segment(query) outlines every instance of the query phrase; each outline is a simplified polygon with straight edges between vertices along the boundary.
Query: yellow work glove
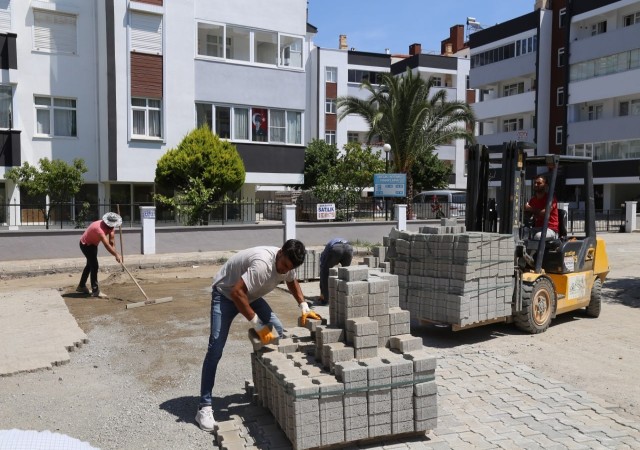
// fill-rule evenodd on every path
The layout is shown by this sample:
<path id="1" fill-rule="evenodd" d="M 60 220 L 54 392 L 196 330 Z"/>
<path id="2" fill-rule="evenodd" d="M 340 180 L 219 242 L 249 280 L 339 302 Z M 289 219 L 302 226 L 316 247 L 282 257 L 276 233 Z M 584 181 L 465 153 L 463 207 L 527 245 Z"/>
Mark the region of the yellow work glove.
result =
<path id="1" fill-rule="evenodd" d="M 308 305 L 306 301 L 301 303 L 300 302 L 299 307 L 301 310 L 301 325 L 304 326 L 306 325 L 306 320 L 309 319 L 322 320 L 321 316 L 314 311 L 311 310 Z"/>
<path id="2" fill-rule="evenodd" d="M 271 343 L 279 338 L 279 335 L 276 330 L 275 332 L 270 325 L 265 325 L 258 317 L 256 313 L 253 318 L 250 321 L 250 322 L 261 340 L 262 344 L 267 345 Z"/>

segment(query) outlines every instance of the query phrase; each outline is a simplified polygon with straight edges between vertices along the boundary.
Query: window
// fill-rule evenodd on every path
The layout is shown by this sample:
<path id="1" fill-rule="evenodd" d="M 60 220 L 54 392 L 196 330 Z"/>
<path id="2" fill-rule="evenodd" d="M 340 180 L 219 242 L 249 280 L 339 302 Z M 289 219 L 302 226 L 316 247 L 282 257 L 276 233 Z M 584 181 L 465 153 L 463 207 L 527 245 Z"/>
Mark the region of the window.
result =
<path id="1" fill-rule="evenodd" d="M 237 140 L 249 140 L 249 132 L 250 128 L 249 123 L 249 108 L 233 107 L 233 138 Z"/>
<path id="2" fill-rule="evenodd" d="M 295 111 L 287 111 L 287 144 L 302 144 L 302 113 Z"/>
<path id="3" fill-rule="evenodd" d="M 162 137 L 162 119 L 161 100 L 157 99 L 141 98 L 131 98 L 132 125 L 132 137 L 158 138 Z"/>
<path id="4" fill-rule="evenodd" d="M 325 141 L 327 144 L 334 145 L 336 144 L 336 132 L 334 131 L 326 131 L 325 134 Z"/>
<path id="5" fill-rule="evenodd" d="M 5 33 L 11 31 L 11 0 L 0 0 L 0 33 Z M 1 198 L 5 197 L 0 197 Z"/>
<path id="6" fill-rule="evenodd" d="M 222 139 L 230 139 L 232 135 L 234 140 L 243 141 L 268 142 L 294 144 L 302 144 L 302 113 L 297 111 L 259 108 L 251 108 L 243 106 L 221 106 L 196 102 L 196 122 L 198 126 L 204 123 L 211 127 L 212 131 Z"/>
<path id="7" fill-rule="evenodd" d="M 250 61 L 250 30 L 245 28 L 233 26 L 227 26 L 226 29 L 227 36 L 230 41 L 230 49 L 225 58 L 240 61 Z"/>
<path id="8" fill-rule="evenodd" d="M 273 32 L 259 31 L 254 31 L 254 62 L 264 64 L 276 65 L 278 56 L 277 47 L 277 42 L 278 38 L 277 33 Z"/>
<path id="9" fill-rule="evenodd" d="M 640 11 L 639 11 L 632 14 L 625 16 L 624 15 L 623 24 L 625 27 L 634 25 L 635 24 L 640 23 Z"/>
<path id="10" fill-rule="evenodd" d="M 326 67 L 325 76 L 325 82 L 330 83 L 336 83 L 337 81 L 337 67 Z"/>
<path id="11" fill-rule="evenodd" d="M 563 106 L 565 102 L 564 99 L 564 87 L 558 87 L 557 90 L 556 101 L 556 105 L 559 106 Z"/>
<path id="12" fill-rule="evenodd" d="M 36 113 L 36 134 L 50 136 L 65 136 L 72 137 L 77 136 L 76 121 L 76 100 L 63 98 L 36 96 L 34 100 Z"/>
<path id="13" fill-rule="evenodd" d="M 563 67 L 565 64 L 565 49 L 563 48 L 559 48 L 557 54 L 557 67 Z"/>
<path id="14" fill-rule="evenodd" d="M 336 114 L 336 99 L 326 99 L 325 104 L 325 113 L 332 114 Z"/>
<path id="15" fill-rule="evenodd" d="M 302 68 L 303 54 L 302 55 L 303 43 L 302 38 L 282 35 L 280 37 L 280 65 L 286 67 L 291 67 Z"/>
<path id="16" fill-rule="evenodd" d="M 619 116 L 626 116 L 630 115 L 635 116 L 640 115 L 640 99 L 635 99 L 633 100 L 620 102 L 619 107 Z"/>
<path id="17" fill-rule="evenodd" d="M 275 142 L 286 143 L 286 120 L 285 118 L 286 114 L 284 110 L 270 110 L 270 125 L 269 130 L 270 142 Z"/>
<path id="18" fill-rule="evenodd" d="M 130 46 L 132 51 L 158 55 L 162 54 L 162 15 L 137 12 L 130 12 Z"/>
<path id="19" fill-rule="evenodd" d="M 359 133 L 357 132 L 348 132 L 347 135 L 347 142 L 359 142 Z"/>
<path id="20" fill-rule="evenodd" d="M 558 17 L 558 27 L 560 28 L 564 28 L 566 24 L 567 11 L 566 8 L 561 8 L 563 9 L 560 9 Z"/>
<path id="21" fill-rule="evenodd" d="M 513 119 L 507 119 L 503 121 L 503 131 L 505 132 L 509 132 L 518 131 L 523 129 L 523 118 L 515 118 Z"/>
<path id="22" fill-rule="evenodd" d="M 55 53 L 77 54 L 77 17 L 76 15 L 47 11 L 34 10 L 33 41 L 33 50 Z"/>
<path id="23" fill-rule="evenodd" d="M 436 76 L 432 76 L 433 84 L 434 87 L 438 87 L 442 86 L 442 77 Z"/>
<path id="24" fill-rule="evenodd" d="M 381 72 L 369 71 L 360 70 L 354 69 L 348 69 L 348 82 L 362 83 L 366 80 L 373 84 L 380 84 Z"/>
<path id="25" fill-rule="evenodd" d="M 224 27 L 221 25 L 198 23 L 198 42 L 197 49 L 198 55 L 221 58 L 225 58 L 225 53 L 230 53 L 230 47 L 231 39 L 228 37 L 226 46 L 223 46 L 224 38 Z"/>
<path id="26" fill-rule="evenodd" d="M 602 103 L 598 105 L 592 105 L 588 106 L 588 120 L 597 120 L 602 118 L 603 107 Z"/>
<path id="27" fill-rule="evenodd" d="M 563 127 L 561 126 L 557 126 L 555 130 L 555 144 L 558 145 L 562 145 L 563 141 Z"/>
<path id="28" fill-rule="evenodd" d="M 280 34 L 274 31 L 258 30 L 232 25 L 204 23 L 198 23 L 197 54 L 201 56 L 256 63 L 284 67 L 303 68 L 303 38 L 299 37 Z"/>
<path id="29" fill-rule="evenodd" d="M 519 94 L 524 93 L 524 82 L 517 82 L 519 83 L 508 84 L 510 85 L 505 85 L 503 88 L 503 96 L 505 97 Z"/>
<path id="30" fill-rule="evenodd" d="M 0 128 L 6 128 L 4 129 L 12 128 L 12 87 L 8 85 L 0 85 Z"/>
<path id="31" fill-rule="evenodd" d="M 252 128 L 252 141 L 259 142 L 268 142 L 269 138 L 268 132 L 269 126 L 269 117 L 268 110 L 263 108 L 257 108 L 253 107 L 252 110 L 251 120 Z"/>
<path id="32" fill-rule="evenodd" d="M 605 33 L 607 29 L 607 23 L 606 21 L 602 21 L 591 25 L 591 36 L 595 36 L 596 35 Z"/>
<path id="33" fill-rule="evenodd" d="M 210 130 L 214 131 L 213 125 L 212 104 L 196 103 L 196 125 L 198 128 L 204 125 L 206 125 Z"/>
<path id="34" fill-rule="evenodd" d="M 231 135 L 230 107 L 215 106 L 215 133 L 221 138 L 225 139 L 229 139 Z M 247 136 L 248 139 L 248 133 Z"/>

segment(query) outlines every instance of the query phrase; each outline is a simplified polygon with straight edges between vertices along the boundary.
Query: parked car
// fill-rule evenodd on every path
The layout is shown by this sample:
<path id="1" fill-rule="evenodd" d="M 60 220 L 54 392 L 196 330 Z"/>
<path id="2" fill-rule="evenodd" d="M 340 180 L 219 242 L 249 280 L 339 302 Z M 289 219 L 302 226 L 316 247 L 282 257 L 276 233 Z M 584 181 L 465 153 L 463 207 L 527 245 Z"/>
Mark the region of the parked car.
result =
<path id="1" fill-rule="evenodd" d="M 413 209 L 417 219 L 450 218 L 460 217 L 465 215 L 466 201 L 466 192 L 458 190 L 433 190 L 420 192 L 413 199 Z"/>

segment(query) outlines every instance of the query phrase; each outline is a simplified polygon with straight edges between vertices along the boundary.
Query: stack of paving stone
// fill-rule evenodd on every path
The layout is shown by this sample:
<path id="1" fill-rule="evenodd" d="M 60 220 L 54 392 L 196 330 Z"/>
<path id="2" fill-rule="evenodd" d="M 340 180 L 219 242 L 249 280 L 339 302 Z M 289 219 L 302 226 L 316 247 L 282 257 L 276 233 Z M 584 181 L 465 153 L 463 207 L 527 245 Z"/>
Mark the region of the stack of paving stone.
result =
<path id="1" fill-rule="evenodd" d="M 322 447 L 382 437 L 420 433 L 436 428 L 437 408 L 435 374 L 436 358 L 423 347 L 421 339 L 409 334 L 410 313 L 398 307 L 397 276 L 362 266 L 338 268 L 330 278 L 330 326 L 325 321 L 309 320 L 291 336 L 280 340 L 278 344 L 266 346 L 252 354 L 253 388 L 254 401 L 270 410 L 296 449 Z"/>
<path id="2" fill-rule="evenodd" d="M 320 265 L 320 254 L 316 250 L 312 250 L 306 249 L 305 259 L 302 265 L 296 269 L 297 277 L 300 280 L 306 281 L 319 279 Z"/>
<path id="3" fill-rule="evenodd" d="M 412 318 L 447 323 L 462 326 L 511 315 L 513 284 L 515 243 L 512 235 L 480 232 L 458 232 L 462 227 L 443 224 L 439 227 L 423 227 L 419 233 L 392 231 L 389 238 L 385 240 L 392 273 L 399 277 L 399 306 L 408 310 Z"/>

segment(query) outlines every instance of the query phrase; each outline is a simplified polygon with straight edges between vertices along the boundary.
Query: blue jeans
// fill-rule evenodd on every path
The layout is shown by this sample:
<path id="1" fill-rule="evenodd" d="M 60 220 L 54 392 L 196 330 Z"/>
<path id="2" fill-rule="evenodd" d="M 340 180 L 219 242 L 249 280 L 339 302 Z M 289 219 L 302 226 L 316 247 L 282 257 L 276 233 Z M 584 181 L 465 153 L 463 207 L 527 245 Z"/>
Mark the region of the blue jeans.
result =
<path id="1" fill-rule="evenodd" d="M 200 399 L 199 406 L 210 406 L 212 403 L 212 391 L 214 386 L 217 366 L 222 356 L 231 325 L 238 312 L 238 311 L 233 301 L 227 298 L 214 287 L 212 292 L 211 315 L 211 328 L 207 352 L 203 363 L 201 380 Z M 265 300 L 262 297 L 250 303 L 250 305 L 263 323 L 272 325 L 281 337 L 283 335 L 283 328 L 281 322 Z"/>

